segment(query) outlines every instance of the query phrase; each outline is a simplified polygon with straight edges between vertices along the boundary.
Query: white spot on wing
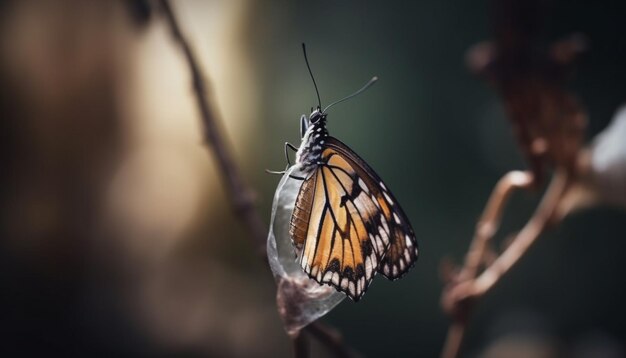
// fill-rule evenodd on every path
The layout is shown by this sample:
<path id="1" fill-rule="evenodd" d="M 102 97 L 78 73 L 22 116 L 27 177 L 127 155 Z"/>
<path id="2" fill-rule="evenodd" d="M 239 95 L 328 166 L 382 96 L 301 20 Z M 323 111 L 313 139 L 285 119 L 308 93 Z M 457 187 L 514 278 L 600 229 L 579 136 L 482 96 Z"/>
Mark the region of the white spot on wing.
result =
<path id="1" fill-rule="evenodd" d="M 387 189 L 382 181 L 380 182 L 379 183 L 380 187 L 385 191 L 387 191 Z"/>
<path id="2" fill-rule="evenodd" d="M 393 200 L 391 199 L 387 193 L 388 192 L 383 192 L 383 194 L 386 200 L 389 204 L 393 206 L 394 204 Z"/>
<path id="3" fill-rule="evenodd" d="M 410 248 L 410 247 L 414 246 L 413 245 L 412 241 L 408 235 L 405 235 L 406 246 Z"/>
<path id="4" fill-rule="evenodd" d="M 324 275 L 323 277 L 323 281 L 328 282 L 331 280 L 333 273 L 331 271 L 327 271 Z"/>
<path id="5" fill-rule="evenodd" d="M 333 273 L 332 277 L 332 281 L 335 285 L 339 285 L 339 277 L 338 273 L 334 272 L 336 273 Z"/>
<path id="6" fill-rule="evenodd" d="M 381 236 L 382 240 L 385 245 L 389 243 L 389 237 L 387 233 L 383 228 L 384 227 L 379 227 L 379 233 Z"/>
<path id="7" fill-rule="evenodd" d="M 401 223 L 400 219 L 396 213 L 394 211 L 393 215 L 395 222 L 400 225 Z"/>
<path id="8" fill-rule="evenodd" d="M 381 237 L 377 235 L 375 241 L 377 246 L 378 252 L 381 252 L 381 254 L 384 250 L 384 246 L 383 241 Z"/>
<path id="9" fill-rule="evenodd" d="M 341 281 L 341 286 L 344 290 L 348 288 L 348 284 L 349 282 L 347 278 L 343 278 Z"/>
<path id="10" fill-rule="evenodd" d="M 360 178 L 358 179 L 358 183 L 361 188 L 365 193 L 369 193 L 369 190 L 364 181 Z"/>
<path id="11" fill-rule="evenodd" d="M 384 218 L 382 219 L 381 220 L 382 224 L 386 232 L 389 233 L 389 228 L 386 220 Z"/>
<path id="12" fill-rule="evenodd" d="M 370 195 L 372 196 L 370 197 L 372 201 L 379 210 L 380 208 L 380 203 L 379 205 L 378 201 L 374 195 Z"/>

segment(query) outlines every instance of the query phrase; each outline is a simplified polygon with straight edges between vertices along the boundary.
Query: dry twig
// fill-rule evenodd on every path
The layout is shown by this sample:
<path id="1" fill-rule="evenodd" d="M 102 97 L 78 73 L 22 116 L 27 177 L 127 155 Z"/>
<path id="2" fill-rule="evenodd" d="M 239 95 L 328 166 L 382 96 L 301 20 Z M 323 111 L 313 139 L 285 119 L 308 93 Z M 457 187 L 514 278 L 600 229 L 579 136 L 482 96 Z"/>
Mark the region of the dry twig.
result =
<path id="1" fill-rule="evenodd" d="M 532 177 L 529 173 L 511 172 L 502 178 L 494 190 L 476 230 L 474 238 L 467 254 L 464 266 L 454 281 L 448 284 L 442 296 L 442 304 L 444 311 L 452 317 L 453 322 L 448 331 L 448 335 L 442 353 L 443 358 L 452 358 L 458 356 L 468 320 L 469 315 L 475 302 L 493 287 L 526 252 L 539 236 L 550 224 L 554 224 L 555 213 L 569 183 L 569 176 L 565 170 L 559 170 L 554 175 L 552 181 L 535 213 L 520 232 L 514 236 L 511 243 L 482 273 L 478 274 L 484 256 L 487 252 L 488 244 L 498 228 L 500 218 L 504 210 L 504 206 L 513 190 L 532 186 Z"/>
<path id="2" fill-rule="evenodd" d="M 262 259 L 266 261 L 266 240 L 267 230 L 254 206 L 253 193 L 243 181 L 243 176 L 236 165 L 220 130 L 217 113 L 214 106 L 208 101 L 211 97 L 205 81 L 205 77 L 189 43 L 183 34 L 170 4 L 168 0 L 159 0 L 159 6 L 168 24 L 174 39 L 180 47 L 190 70 L 196 102 L 199 109 L 204 131 L 203 132 L 206 143 L 214 154 L 216 158 L 237 215 L 246 225 L 253 243 Z M 315 337 L 338 357 L 350 357 L 354 355 L 339 336 L 326 326 L 318 322 L 314 322 L 304 329 Z M 301 334 L 293 340 L 295 357 L 308 357 L 308 344 L 305 337 Z"/>
<path id="3" fill-rule="evenodd" d="M 294 352 L 294 357 L 299 358 L 307 358 L 310 356 L 309 351 L 309 344 L 308 340 L 306 336 L 302 334 L 299 334 L 298 336 L 292 339 Z"/>
<path id="4" fill-rule="evenodd" d="M 575 178 L 583 140 L 586 117 L 584 110 L 575 97 L 564 89 L 563 82 L 570 74 L 572 61 L 586 48 L 583 36 L 575 35 L 557 42 L 545 51 L 537 51 L 536 43 L 542 4 L 538 1 L 502 0 L 495 2 L 496 41 L 480 43 L 469 52 L 468 63 L 472 70 L 486 79 L 501 96 L 509 119 L 517 137 L 518 144 L 530 167 L 530 172 L 512 172 L 504 176 L 495 187 L 478 224 L 463 267 L 458 274 L 450 277 L 443 292 L 441 301 L 443 309 L 453 319 L 441 356 L 447 358 L 458 357 L 469 316 L 476 301 L 492 288 L 527 251 L 530 246 L 547 227 L 560 219 L 557 211 L 567 188 Z M 539 188 L 547 168 L 553 171 L 552 181 L 536 211 L 520 232 L 511 236 L 510 243 L 499 256 L 490 249 L 489 243 L 496 232 L 508 198 L 514 189 Z"/>
<path id="5" fill-rule="evenodd" d="M 335 357 L 342 358 L 357 358 L 361 356 L 344 343 L 341 333 L 335 329 L 331 327 L 318 322 L 316 322 L 307 327 L 307 332 L 325 344 L 328 349 L 332 352 Z"/>
<path id="6" fill-rule="evenodd" d="M 173 38 L 180 46 L 190 71 L 196 100 L 203 126 L 203 132 L 206 143 L 211 149 L 217 159 L 220 170 L 224 177 L 224 183 L 227 188 L 237 214 L 245 223 L 256 246 L 260 251 L 264 252 L 265 248 L 266 230 L 262 220 L 255 210 L 252 191 L 246 186 L 231 154 L 221 134 L 214 105 L 209 102 L 210 94 L 205 82 L 205 77 L 202 72 L 191 47 L 182 33 L 168 0 L 160 0 L 159 3 L 163 13 L 169 25 Z"/>

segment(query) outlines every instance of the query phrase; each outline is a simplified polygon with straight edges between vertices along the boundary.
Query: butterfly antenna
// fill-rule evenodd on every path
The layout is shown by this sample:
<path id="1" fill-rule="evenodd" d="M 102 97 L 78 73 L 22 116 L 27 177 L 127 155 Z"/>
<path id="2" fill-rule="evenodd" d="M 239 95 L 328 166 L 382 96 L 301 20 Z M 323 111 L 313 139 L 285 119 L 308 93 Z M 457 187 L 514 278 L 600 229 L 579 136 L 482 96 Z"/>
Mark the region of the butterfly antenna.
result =
<path id="1" fill-rule="evenodd" d="M 335 105 L 345 101 L 360 94 L 366 90 L 374 84 L 378 79 L 375 75 L 372 79 L 361 88 L 357 91 L 339 100 L 332 103 L 325 108 L 322 112 L 324 113 L 331 107 Z"/>
<path id="2" fill-rule="evenodd" d="M 305 44 L 303 42 L 302 44 L 303 52 L 306 64 L 312 80 L 314 85 L 317 96 L 319 106 L 317 107 L 321 108 L 321 101 L 317 85 L 310 66 L 307 55 L 306 50 Z"/>

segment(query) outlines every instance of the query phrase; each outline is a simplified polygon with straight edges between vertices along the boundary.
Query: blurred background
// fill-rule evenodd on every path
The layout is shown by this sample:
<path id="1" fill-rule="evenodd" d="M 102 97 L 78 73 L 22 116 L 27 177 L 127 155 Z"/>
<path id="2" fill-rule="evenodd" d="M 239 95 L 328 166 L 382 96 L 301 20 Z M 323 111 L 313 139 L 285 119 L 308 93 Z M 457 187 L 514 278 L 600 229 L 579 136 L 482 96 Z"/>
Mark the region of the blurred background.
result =
<path id="1" fill-rule="evenodd" d="M 187 67 L 162 17 L 150 1 L 10 1 L 0 1 L 0 155 L 3 159 L 0 177 L 0 353 L 16 355 L 51 353 L 69 356 L 131 356 L 290 357 L 291 344 L 283 330 L 275 306 L 275 287 L 267 266 L 256 257 L 242 224 L 235 219 L 213 156 L 205 149 Z M 463 58 L 473 44 L 493 37 L 490 1 L 344 2 L 340 1 L 175 1 L 173 7 L 211 83 L 226 138 L 249 185 L 254 188 L 259 211 L 269 223 L 271 201 L 278 177 L 266 175 L 263 170 L 284 168 L 283 142 L 299 143 L 299 117 L 317 103 L 299 45 L 305 41 L 324 104 L 351 93 L 376 74 L 381 80 L 368 92 L 330 110 L 328 129 L 368 161 L 394 192 L 414 226 L 421 249 L 418 265 L 399 282 L 376 279 L 365 298 L 356 305 L 346 300 L 323 319 L 340 330 L 349 344 L 366 356 L 437 356 L 445 338 L 448 320 L 438 305 L 442 287 L 438 266 L 445 256 L 460 262 L 471 240 L 475 223 L 495 182 L 509 170 L 525 168 L 497 94 L 468 71 Z M 478 306 L 466 337 L 467 356 L 499 357 L 620 357 L 626 355 L 626 292 L 625 285 L 626 214 L 619 208 L 600 206 L 571 215 L 559 227 L 542 236 L 528 254 Z M 591 47 L 578 64 L 571 86 L 589 112 L 588 141 L 606 126 L 626 95 L 626 42 L 623 38 L 624 3 L 546 0 L 542 39 L 547 43 L 578 30 L 587 35 Z M 502 233 L 520 229 L 541 197 L 539 193 L 516 195 L 504 218 Z M 324 348 L 313 342 L 313 356 L 328 356 Z"/>

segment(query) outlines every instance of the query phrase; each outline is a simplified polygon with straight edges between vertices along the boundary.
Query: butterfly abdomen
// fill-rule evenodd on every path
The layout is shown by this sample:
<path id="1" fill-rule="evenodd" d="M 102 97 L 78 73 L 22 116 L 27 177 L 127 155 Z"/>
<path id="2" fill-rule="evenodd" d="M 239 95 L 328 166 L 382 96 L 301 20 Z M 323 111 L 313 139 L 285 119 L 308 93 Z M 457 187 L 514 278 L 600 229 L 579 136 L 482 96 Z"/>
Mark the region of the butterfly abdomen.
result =
<path id="1" fill-rule="evenodd" d="M 314 175 L 303 181 L 303 182 L 296 200 L 290 223 L 290 228 L 289 232 L 294 244 L 299 250 L 303 248 L 304 243 L 306 239 L 311 213 L 314 194 L 314 190 L 316 182 L 316 175 Z"/>

